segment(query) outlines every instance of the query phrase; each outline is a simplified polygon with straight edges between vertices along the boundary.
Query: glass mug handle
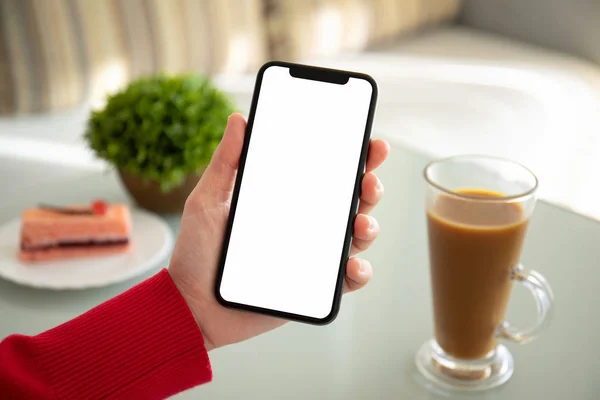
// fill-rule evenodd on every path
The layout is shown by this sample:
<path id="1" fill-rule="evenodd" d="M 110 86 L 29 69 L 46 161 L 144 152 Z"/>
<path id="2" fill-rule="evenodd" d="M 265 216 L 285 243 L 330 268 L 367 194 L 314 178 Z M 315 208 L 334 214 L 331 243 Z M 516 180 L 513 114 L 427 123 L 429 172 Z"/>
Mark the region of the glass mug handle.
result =
<path id="1" fill-rule="evenodd" d="M 506 321 L 502 323 L 498 330 L 498 337 L 504 338 L 517 343 L 524 344 L 528 343 L 535 339 L 541 331 L 545 329 L 549 323 L 552 315 L 554 296 L 551 288 L 543 276 L 535 271 L 526 271 L 520 263 L 511 272 L 511 279 L 521 284 L 530 290 L 536 302 L 537 310 L 537 320 L 533 327 L 523 330 L 517 329 L 513 327 Z"/>

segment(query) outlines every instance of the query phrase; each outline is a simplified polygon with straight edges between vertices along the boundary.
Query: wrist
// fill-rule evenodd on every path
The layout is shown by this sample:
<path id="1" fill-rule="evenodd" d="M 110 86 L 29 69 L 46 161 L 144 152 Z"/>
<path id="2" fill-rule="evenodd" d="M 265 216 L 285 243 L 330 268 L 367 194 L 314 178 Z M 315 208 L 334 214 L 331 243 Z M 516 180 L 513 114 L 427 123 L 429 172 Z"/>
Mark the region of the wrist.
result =
<path id="1" fill-rule="evenodd" d="M 214 349 L 214 346 L 211 341 L 207 336 L 203 328 L 201 316 L 199 311 L 200 307 L 197 305 L 197 301 L 193 295 L 194 291 L 190 289 L 190 285 L 188 284 L 169 268 L 167 270 L 171 278 L 171 279 L 181 295 L 189 309 L 198 327 L 203 338 L 205 350 L 210 351 Z"/>

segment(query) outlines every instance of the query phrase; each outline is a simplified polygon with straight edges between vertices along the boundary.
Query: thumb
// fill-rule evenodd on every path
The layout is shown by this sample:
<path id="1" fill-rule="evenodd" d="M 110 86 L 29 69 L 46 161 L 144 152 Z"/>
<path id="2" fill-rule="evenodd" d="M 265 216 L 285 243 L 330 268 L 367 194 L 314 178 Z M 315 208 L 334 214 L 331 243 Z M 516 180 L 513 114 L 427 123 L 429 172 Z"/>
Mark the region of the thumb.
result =
<path id="1" fill-rule="evenodd" d="M 200 194 L 211 197 L 218 201 L 226 201 L 230 198 L 234 185 L 243 144 L 246 126 L 246 120 L 241 114 L 235 113 L 229 116 L 225 131 L 220 143 L 214 153 L 211 160 L 194 191 L 194 196 Z"/>

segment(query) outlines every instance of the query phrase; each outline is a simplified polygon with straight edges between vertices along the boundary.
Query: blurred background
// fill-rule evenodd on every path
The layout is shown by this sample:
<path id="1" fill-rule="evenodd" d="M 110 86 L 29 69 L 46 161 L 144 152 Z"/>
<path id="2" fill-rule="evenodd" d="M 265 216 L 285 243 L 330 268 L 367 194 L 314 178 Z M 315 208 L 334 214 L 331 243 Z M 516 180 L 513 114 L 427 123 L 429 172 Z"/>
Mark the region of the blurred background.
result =
<path id="1" fill-rule="evenodd" d="M 386 187 L 386 198 L 376 211 L 384 232 L 368 256 L 377 269 L 370 291 L 345 299 L 338 322 L 320 331 L 297 325 L 210 356 L 221 383 L 204 388 L 214 398 L 242 398 L 278 386 L 282 397 L 310 398 L 298 386 L 326 398 L 377 398 L 373 393 L 406 393 L 405 398 L 434 398 L 411 387 L 414 352 L 431 333 L 425 231 L 420 182 L 426 159 L 469 153 L 503 156 L 527 165 L 540 177 L 540 198 L 600 222 L 600 0 L 0 0 L 0 273 L 15 271 L 12 281 L 54 289 L 76 287 L 90 290 L 54 292 L 22 287 L 0 278 L 0 338 L 15 332 L 34 334 L 63 322 L 122 291 L 164 265 L 179 225 L 180 214 L 165 217 L 158 234 L 139 218 L 134 224 L 137 251 L 132 257 L 87 260 L 85 269 L 76 262 L 32 268 L 13 267 L 19 239 L 18 217 L 24 208 L 43 203 L 56 205 L 85 204 L 98 198 L 130 204 L 131 196 L 143 207 L 167 215 L 157 208 L 171 202 L 180 207 L 198 179 L 197 174 L 208 161 L 232 107 L 248 114 L 257 69 L 268 60 L 290 61 L 369 73 L 378 81 L 379 95 L 373 134 L 392 143 L 390 159 L 379 172 Z M 593 308 L 578 305 L 596 302 L 598 226 L 550 207 L 539 207 L 523 262 L 541 270 L 556 290 L 558 322 L 540 347 L 514 347 L 520 373 L 504 391 L 486 394 L 484 398 L 519 398 L 556 390 L 566 381 L 561 398 L 597 398 L 595 330 L 578 328 L 593 323 Z M 527 293 L 521 291 L 508 320 L 526 324 L 534 311 Z M 134 171 L 162 179 L 141 191 L 135 179 L 118 179 L 127 165 Z M 183 71 L 208 76 L 216 88 L 205 89 L 204 80 L 172 78 Z M 166 194 L 158 189 L 181 178 L 184 184 Z M 286 353 L 269 344 L 277 336 L 288 348 Z M 98 111 L 96 128 L 90 130 L 92 110 Z M 127 89 L 126 95 L 116 100 L 110 96 Z M 173 79 L 155 78 L 163 71 Z"/>
<path id="2" fill-rule="evenodd" d="M 105 168 L 89 150 L 82 137 L 91 109 L 103 107 L 108 96 L 140 76 L 191 71 L 209 75 L 219 88 L 232 96 L 238 108 L 247 113 L 256 72 L 262 63 L 272 59 L 302 62 L 365 72 L 375 76 L 381 91 L 375 122 L 375 135 L 434 157 L 463 153 L 485 153 L 508 157 L 526 164 L 540 176 L 542 198 L 600 220 L 600 188 L 596 181 L 600 167 L 600 2 L 579 0 L 271 0 L 0 0 L 0 182 L 10 182 L 16 192 L 77 171 Z M 6 190 L 2 207 L 10 202 L 11 194 Z"/>

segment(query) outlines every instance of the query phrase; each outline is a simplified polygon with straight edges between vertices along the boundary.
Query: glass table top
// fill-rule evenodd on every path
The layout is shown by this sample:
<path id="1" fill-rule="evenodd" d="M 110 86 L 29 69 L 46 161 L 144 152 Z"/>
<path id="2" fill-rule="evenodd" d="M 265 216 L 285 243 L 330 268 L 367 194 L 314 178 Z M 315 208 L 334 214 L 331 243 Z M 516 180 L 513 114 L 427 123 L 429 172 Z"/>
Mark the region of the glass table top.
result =
<path id="1" fill-rule="evenodd" d="M 338 319 L 324 328 L 294 323 L 246 342 L 213 351 L 210 355 L 214 372 L 214 382 L 175 397 L 179 399 L 198 398 L 229 399 L 247 398 L 300 399 L 314 398 L 333 399 L 393 399 L 482 398 L 482 399 L 553 398 L 593 399 L 600 393 L 600 382 L 597 378 L 600 361 L 597 333 L 600 329 L 600 312 L 595 308 L 600 302 L 600 292 L 597 288 L 600 277 L 600 223 L 539 201 L 531 222 L 522 258 L 523 264 L 544 274 L 553 287 L 556 304 L 554 319 L 549 329 L 535 342 L 522 346 L 507 344 L 515 359 L 515 373 L 507 385 L 476 395 L 448 394 L 427 386 L 414 367 L 414 356 L 420 345 L 432 336 L 432 317 L 424 210 L 424 184 L 421 172 L 429 159 L 399 146 L 393 146 L 389 159 L 378 172 L 386 190 L 385 198 L 374 212 L 381 226 L 380 238 L 364 255 L 374 266 L 374 279 L 365 289 L 344 297 Z M 42 202 L 70 203 L 87 202 L 90 198 L 101 197 L 114 201 L 129 201 L 115 174 L 86 170 L 50 168 L 32 162 L 0 158 L 0 183 L 5 188 L 0 206 L 0 224 L 17 217 L 22 208 Z M 71 318 L 130 287 L 169 263 L 165 260 L 150 273 L 125 283 L 104 288 L 81 291 L 53 292 L 22 287 L 0 279 L 0 339 L 12 333 L 35 334 Z M 518 286 L 513 293 L 507 318 L 516 324 L 525 324 L 535 312 L 533 299 Z M 13 180 L 31 179 L 31 183 L 9 191 Z M 178 230 L 178 216 L 165 217 L 173 230 Z"/>

